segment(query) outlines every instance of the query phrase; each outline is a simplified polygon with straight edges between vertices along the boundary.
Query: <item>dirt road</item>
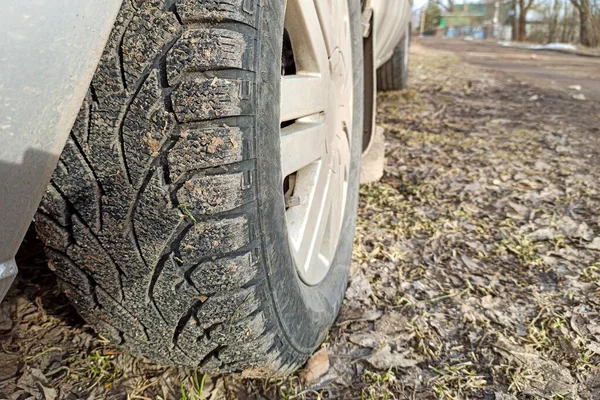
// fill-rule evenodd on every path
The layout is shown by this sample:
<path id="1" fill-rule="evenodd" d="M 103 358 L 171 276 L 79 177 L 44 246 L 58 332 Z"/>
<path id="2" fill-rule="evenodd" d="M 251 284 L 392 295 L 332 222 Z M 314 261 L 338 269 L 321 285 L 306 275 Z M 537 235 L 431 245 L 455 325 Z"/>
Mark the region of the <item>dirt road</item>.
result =
<path id="1" fill-rule="evenodd" d="M 450 51 L 458 55 L 464 60 L 472 64 L 483 66 L 488 70 L 504 72 L 521 81 L 545 89 L 552 89 L 564 92 L 566 95 L 581 94 L 590 99 L 600 102 L 600 57 L 589 57 L 544 50 L 533 50 L 502 46 L 495 42 L 489 41 L 467 41 L 460 39 L 422 38 L 415 41 L 428 48 Z M 581 86 L 581 92 L 568 88 L 575 85 Z"/>
<path id="2" fill-rule="evenodd" d="M 387 164 L 382 181 L 362 186 L 351 278 L 341 313 L 322 348 L 330 367 L 324 375 L 307 380 L 302 373 L 280 379 L 249 380 L 239 376 L 204 375 L 182 368 L 166 367 L 126 354 L 97 334 L 81 320 L 59 290 L 34 237 L 30 236 L 17 257 L 22 272 L 0 309 L 0 398 L 21 399 L 325 399 L 474 399 L 485 400 L 600 399 L 600 229 L 599 108 L 587 86 L 582 90 L 589 100 L 573 100 L 562 82 L 557 89 L 538 84 L 542 78 L 535 72 L 508 71 L 499 58 L 492 60 L 462 52 L 463 62 L 456 53 L 434 49 L 442 45 L 434 41 L 412 46 L 410 90 L 379 94 L 378 123 L 385 128 Z M 444 42 L 444 49 L 453 49 L 453 42 Z M 495 57 L 506 50 L 488 50 Z M 563 57 L 554 54 L 537 57 Z"/>

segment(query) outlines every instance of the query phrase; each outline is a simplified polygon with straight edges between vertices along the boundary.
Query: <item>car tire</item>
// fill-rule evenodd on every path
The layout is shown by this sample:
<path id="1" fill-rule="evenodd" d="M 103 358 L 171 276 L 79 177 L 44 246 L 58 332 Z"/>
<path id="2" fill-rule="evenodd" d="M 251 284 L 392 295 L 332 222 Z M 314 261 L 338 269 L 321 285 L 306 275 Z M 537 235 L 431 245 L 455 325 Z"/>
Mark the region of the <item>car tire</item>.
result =
<path id="1" fill-rule="evenodd" d="M 410 37 L 410 27 L 408 27 L 400 42 L 395 49 L 392 58 L 380 67 L 377 72 L 377 88 L 382 91 L 405 90 L 409 87 L 408 82 Z"/>
<path id="2" fill-rule="evenodd" d="M 246 371 L 247 377 L 289 373 L 302 365 L 324 339 L 339 310 L 347 284 L 356 217 L 362 131 L 362 41 L 360 33 L 360 1 L 348 0 L 351 55 L 340 61 L 341 71 L 349 65 L 352 113 L 344 127 L 350 145 L 346 173 L 345 205 L 341 216 L 339 240 L 324 277 L 308 285 L 300 275 L 292 254 L 288 233 L 288 211 L 299 196 L 284 197 L 281 153 L 283 140 L 280 117 L 282 74 L 281 60 L 286 2 L 271 0 L 150 0 L 124 1 L 100 63 L 34 222 L 59 283 L 82 317 L 101 334 L 127 350 L 165 364 L 189 366 L 208 372 Z M 321 160 L 317 164 L 331 171 L 338 167 L 324 164 Z M 310 124 L 300 117 L 297 123 Z"/>

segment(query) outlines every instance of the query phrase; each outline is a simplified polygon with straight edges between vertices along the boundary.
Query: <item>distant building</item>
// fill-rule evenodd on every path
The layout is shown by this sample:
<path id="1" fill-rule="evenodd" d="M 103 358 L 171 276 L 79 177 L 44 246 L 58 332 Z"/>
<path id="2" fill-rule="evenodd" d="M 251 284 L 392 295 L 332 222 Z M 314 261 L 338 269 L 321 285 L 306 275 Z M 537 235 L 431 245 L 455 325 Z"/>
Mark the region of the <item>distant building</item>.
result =
<path id="1" fill-rule="evenodd" d="M 475 38 L 494 38 L 502 40 L 512 40 L 512 22 L 513 18 L 512 1 L 505 1 L 456 4 L 453 12 L 442 11 L 437 35 L 451 37 L 460 37 L 471 36 Z M 543 41 L 548 32 L 548 25 L 542 13 L 531 9 L 527 14 L 526 35 L 536 41 Z"/>
<path id="2" fill-rule="evenodd" d="M 443 11 L 440 21 L 440 26 L 447 37 L 468 36 L 472 36 L 476 38 L 487 38 L 510 39 L 512 15 L 512 5 L 510 1 L 487 3 L 467 3 L 455 5 L 453 12 Z M 510 34 L 506 38 L 506 32 Z"/>

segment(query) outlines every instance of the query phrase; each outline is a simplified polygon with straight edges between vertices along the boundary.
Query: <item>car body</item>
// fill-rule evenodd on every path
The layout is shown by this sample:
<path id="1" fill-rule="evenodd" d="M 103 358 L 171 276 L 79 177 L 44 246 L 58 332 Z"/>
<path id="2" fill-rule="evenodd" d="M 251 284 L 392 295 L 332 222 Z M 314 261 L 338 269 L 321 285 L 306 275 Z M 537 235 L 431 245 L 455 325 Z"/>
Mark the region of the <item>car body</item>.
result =
<path id="1" fill-rule="evenodd" d="M 27 0 L 22 2 L 8 4 L 0 16 L 0 32 L 2 39 L 0 82 L 0 298 L 4 296 L 16 272 L 15 255 L 36 210 L 70 132 L 97 66 L 121 5 L 121 0 L 98 0 L 78 1 L 74 0 L 40 1 Z M 386 63 L 392 56 L 409 23 L 411 4 L 408 0 L 368 0 L 363 3 L 363 15 L 372 15 L 365 23 L 375 28 L 366 33 L 375 43 L 372 63 L 377 67 Z"/>
<path id="2" fill-rule="evenodd" d="M 412 2 L 408 1 L 384 0 L 370 0 L 370 6 L 373 10 L 375 37 L 376 42 L 375 47 L 375 63 L 376 69 L 383 65 L 392 58 L 395 49 L 405 32 L 406 27 L 410 25 L 412 6 Z"/>

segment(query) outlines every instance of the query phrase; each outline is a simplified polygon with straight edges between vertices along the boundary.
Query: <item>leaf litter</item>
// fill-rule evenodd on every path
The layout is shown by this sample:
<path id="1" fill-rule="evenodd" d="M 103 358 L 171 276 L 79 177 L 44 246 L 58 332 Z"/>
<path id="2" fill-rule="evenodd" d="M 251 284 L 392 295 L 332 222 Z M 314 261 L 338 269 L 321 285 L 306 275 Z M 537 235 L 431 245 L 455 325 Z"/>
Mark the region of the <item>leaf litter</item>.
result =
<path id="1" fill-rule="evenodd" d="M 379 94 L 378 121 L 387 135 L 385 175 L 380 182 L 362 185 L 351 278 L 340 314 L 321 349 L 302 370 L 291 377 L 255 380 L 234 376 L 204 376 L 200 385 L 197 373 L 184 368 L 164 367 L 124 353 L 97 335 L 79 318 L 60 293 L 38 250 L 30 244 L 20 264 L 31 278 L 26 284 L 22 274 L 0 309 L 1 356 L 0 375 L 0 395 L 10 399 L 41 398 L 262 399 L 595 399 L 600 398 L 600 179 L 599 106 L 593 102 L 566 99 L 559 93 L 529 86 L 509 76 L 465 64 L 454 54 L 412 46 L 410 90 Z"/>

